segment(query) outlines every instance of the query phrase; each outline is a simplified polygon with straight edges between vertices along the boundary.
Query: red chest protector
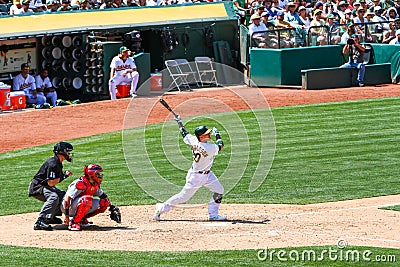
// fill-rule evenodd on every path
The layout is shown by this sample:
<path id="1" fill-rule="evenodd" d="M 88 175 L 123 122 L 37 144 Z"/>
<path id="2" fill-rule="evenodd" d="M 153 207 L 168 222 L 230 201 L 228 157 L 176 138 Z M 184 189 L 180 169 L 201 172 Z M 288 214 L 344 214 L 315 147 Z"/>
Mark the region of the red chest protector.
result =
<path id="1" fill-rule="evenodd" d="M 93 185 L 89 182 L 86 176 L 81 176 L 76 184 L 76 188 L 79 190 L 84 190 L 84 192 L 80 194 L 83 195 L 88 195 L 93 196 L 95 192 L 96 192 L 100 185 L 96 183 Z"/>

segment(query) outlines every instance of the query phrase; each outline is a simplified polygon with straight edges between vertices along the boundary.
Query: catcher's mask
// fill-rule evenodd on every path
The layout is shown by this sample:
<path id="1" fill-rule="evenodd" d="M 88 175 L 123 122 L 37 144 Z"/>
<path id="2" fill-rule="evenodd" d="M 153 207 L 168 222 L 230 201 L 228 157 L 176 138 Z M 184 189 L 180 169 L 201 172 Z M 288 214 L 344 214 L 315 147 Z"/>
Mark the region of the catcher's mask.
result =
<path id="1" fill-rule="evenodd" d="M 53 152 L 57 155 L 59 154 L 64 156 L 65 159 L 69 162 L 71 162 L 73 158 L 73 154 L 71 153 L 73 149 L 73 147 L 70 143 L 66 142 L 58 142 L 54 147 Z"/>
<path id="2" fill-rule="evenodd" d="M 199 137 L 203 135 L 209 134 L 211 131 L 211 129 L 209 129 L 205 126 L 200 126 L 195 129 L 195 134 L 199 141 L 200 141 L 200 138 Z"/>
<path id="3" fill-rule="evenodd" d="M 89 179 L 90 179 L 96 182 L 96 183 L 100 185 L 102 181 L 103 177 L 103 174 L 101 173 L 103 170 L 101 166 L 97 164 L 91 164 L 89 165 L 84 167 L 83 171 L 85 176 Z"/>

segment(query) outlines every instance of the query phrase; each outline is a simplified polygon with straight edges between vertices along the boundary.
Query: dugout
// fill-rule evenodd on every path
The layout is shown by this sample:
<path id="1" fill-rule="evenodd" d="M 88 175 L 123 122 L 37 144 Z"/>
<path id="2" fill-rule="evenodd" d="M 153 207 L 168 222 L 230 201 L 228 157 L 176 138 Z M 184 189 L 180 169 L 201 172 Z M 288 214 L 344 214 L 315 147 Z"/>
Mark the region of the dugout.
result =
<path id="1" fill-rule="evenodd" d="M 134 52 L 140 75 L 139 85 L 149 78 L 152 72 L 165 68 L 164 61 L 168 59 L 185 58 L 192 62 L 195 56 L 207 56 L 213 58 L 218 62 L 237 67 L 239 59 L 239 46 L 237 36 L 238 29 L 237 18 L 230 2 L 202 3 L 192 5 L 177 5 L 161 7 L 138 7 L 102 10 L 77 11 L 49 14 L 36 14 L 28 16 L 6 16 L 0 18 L 0 81 L 5 83 L 12 84 L 12 78 L 19 73 L 21 63 L 28 62 L 31 66 L 32 75 L 47 67 L 60 98 L 67 99 L 80 99 L 84 101 L 89 101 L 108 98 L 109 65 L 113 56 L 118 53 L 118 49 L 122 44 L 129 47 Z M 216 45 L 222 42 L 228 51 L 222 55 L 220 47 Z M 150 92 L 138 92 L 138 94 L 147 94 Z"/>

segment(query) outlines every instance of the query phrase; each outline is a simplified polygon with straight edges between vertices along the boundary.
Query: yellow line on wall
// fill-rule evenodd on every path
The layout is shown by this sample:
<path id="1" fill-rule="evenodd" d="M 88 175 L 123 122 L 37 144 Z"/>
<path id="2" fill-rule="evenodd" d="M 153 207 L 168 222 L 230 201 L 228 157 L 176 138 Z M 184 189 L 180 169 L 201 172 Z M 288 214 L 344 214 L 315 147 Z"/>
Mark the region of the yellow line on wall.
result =
<path id="1" fill-rule="evenodd" d="M 84 12 L 67 12 L 63 13 L 21 16 L 8 17 L 0 19 L 0 35 L 7 35 L 12 36 L 18 33 L 40 32 L 44 33 L 51 31 L 60 30 L 60 32 L 68 30 L 83 30 L 86 28 L 111 28 L 114 26 L 123 25 L 146 24 L 161 24 L 166 25 L 170 21 L 172 25 L 175 21 L 185 20 L 189 21 L 198 20 L 204 20 L 212 18 L 221 18 L 228 17 L 224 4 L 220 4 L 202 5 L 184 5 L 169 7 L 143 8 L 122 9 L 114 10 L 107 10 Z"/>

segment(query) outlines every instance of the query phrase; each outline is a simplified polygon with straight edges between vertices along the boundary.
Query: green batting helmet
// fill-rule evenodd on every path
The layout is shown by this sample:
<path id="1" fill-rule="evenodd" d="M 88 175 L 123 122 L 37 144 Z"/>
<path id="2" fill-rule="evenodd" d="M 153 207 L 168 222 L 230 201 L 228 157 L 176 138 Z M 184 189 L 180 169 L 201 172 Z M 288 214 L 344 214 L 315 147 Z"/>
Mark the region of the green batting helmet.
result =
<path id="1" fill-rule="evenodd" d="M 202 135 L 207 134 L 211 132 L 211 129 L 209 129 L 205 126 L 200 126 L 196 128 L 195 131 L 195 135 L 198 137 Z"/>

